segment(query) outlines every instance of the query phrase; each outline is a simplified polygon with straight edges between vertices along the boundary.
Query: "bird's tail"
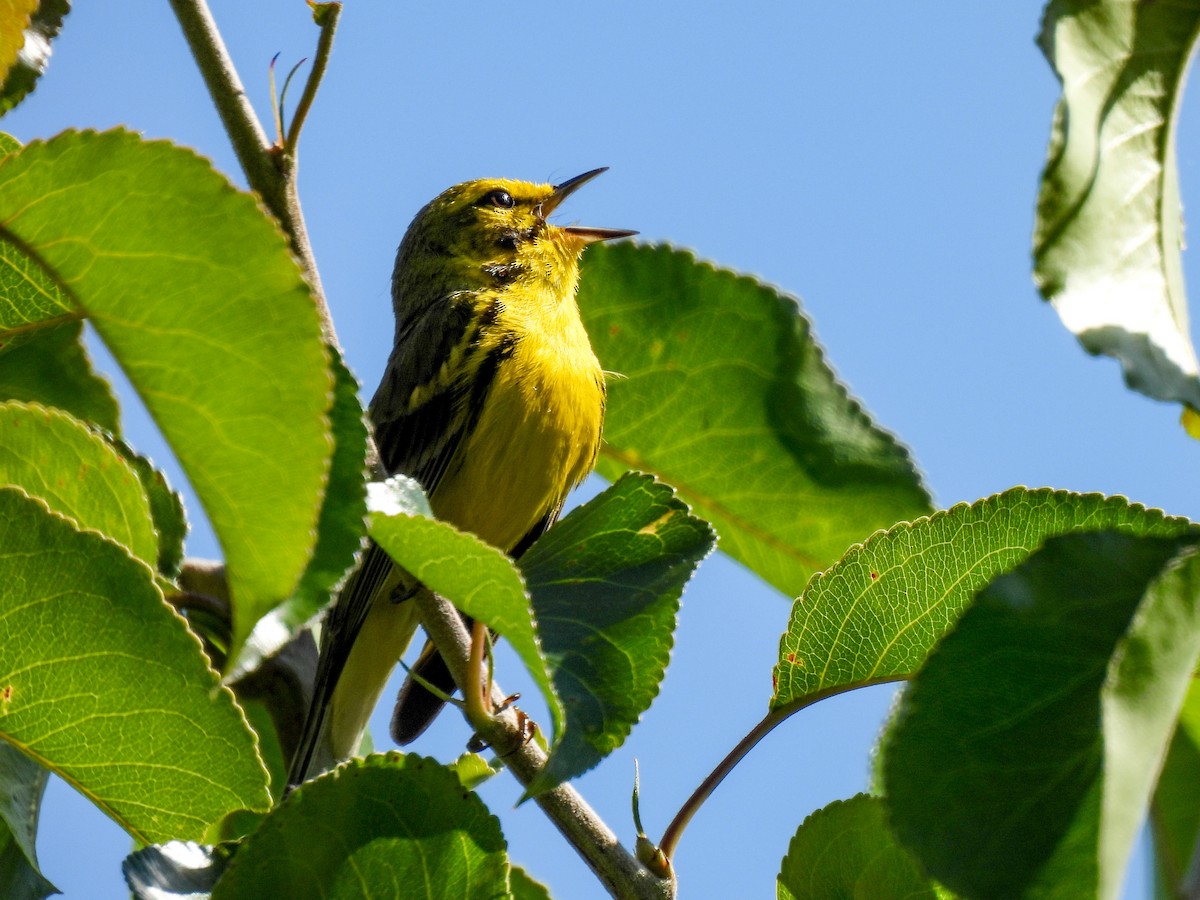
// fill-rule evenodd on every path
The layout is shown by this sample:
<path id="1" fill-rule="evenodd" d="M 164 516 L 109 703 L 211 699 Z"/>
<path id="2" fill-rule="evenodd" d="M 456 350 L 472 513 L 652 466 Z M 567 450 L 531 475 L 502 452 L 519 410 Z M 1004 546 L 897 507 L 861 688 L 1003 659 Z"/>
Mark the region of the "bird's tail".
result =
<path id="1" fill-rule="evenodd" d="M 415 741 L 431 724 L 445 704 L 444 700 L 427 689 L 414 675 L 448 695 L 452 695 L 457 688 L 444 658 L 431 641 L 427 641 L 420 655 L 413 665 L 399 692 L 391 721 L 391 735 L 396 742 L 403 746 Z"/>
<path id="2" fill-rule="evenodd" d="M 392 599 L 403 570 L 395 569 L 381 549 L 372 544 L 364 557 L 363 563 L 347 582 L 323 624 L 320 654 L 312 699 L 287 779 L 290 788 L 327 770 L 357 752 L 371 713 L 394 667 L 406 649 L 419 622 L 411 590 L 399 603 Z"/>

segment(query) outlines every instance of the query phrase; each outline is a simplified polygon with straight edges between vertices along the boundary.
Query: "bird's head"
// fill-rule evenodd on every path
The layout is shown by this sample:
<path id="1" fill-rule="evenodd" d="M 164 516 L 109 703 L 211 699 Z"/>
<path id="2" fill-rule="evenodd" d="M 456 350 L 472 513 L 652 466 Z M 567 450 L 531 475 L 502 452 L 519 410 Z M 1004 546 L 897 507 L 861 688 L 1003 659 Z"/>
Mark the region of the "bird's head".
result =
<path id="1" fill-rule="evenodd" d="M 553 186 L 506 179 L 478 179 L 449 188 L 423 208 L 410 227 L 401 248 L 398 270 L 402 259 L 440 259 L 460 269 L 460 275 L 479 273 L 502 280 L 537 271 L 552 270 L 565 265 L 573 268 L 580 252 L 590 243 L 633 235 L 635 231 L 577 226 L 556 226 L 547 219 L 571 193 L 607 169 L 600 167 Z"/>

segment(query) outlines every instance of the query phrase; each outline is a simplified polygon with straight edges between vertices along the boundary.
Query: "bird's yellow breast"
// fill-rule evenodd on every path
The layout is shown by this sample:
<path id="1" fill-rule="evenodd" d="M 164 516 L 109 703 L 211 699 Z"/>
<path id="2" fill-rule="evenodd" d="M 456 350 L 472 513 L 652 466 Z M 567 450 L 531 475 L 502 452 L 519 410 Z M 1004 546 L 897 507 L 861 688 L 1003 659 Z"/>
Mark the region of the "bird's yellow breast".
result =
<path id="1" fill-rule="evenodd" d="M 592 470 L 599 445 L 604 407 L 603 373 L 592 350 L 574 299 L 575 277 L 565 283 L 544 282 L 538 290 L 524 289 L 521 301 L 502 304 L 494 333 L 516 337 L 510 354 L 499 363 L 479 419 L 452 467 L 430 499 L 434 514 L 508 552 L 550 511 L 559 509 L 569 491 Z"/>

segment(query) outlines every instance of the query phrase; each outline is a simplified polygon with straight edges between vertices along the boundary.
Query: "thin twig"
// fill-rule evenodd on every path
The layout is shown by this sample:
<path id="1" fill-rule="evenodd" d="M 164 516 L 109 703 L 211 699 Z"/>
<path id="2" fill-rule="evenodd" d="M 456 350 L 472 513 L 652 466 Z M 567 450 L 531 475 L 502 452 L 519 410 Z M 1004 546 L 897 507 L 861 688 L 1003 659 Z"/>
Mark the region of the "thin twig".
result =
<path id="1" fill-rule="evenodd" d="M 685 802 L 666 829 L 657 847 L 668 860 L 672 858 L 682 833 L 694 815 L 722 781 L 756 744 L 795 710 L 783 710 L 777 709 L 769 712 L 726 756 Z"/>
<path id="2" fill-rule="evenodd" d="M 533 799 L 584 860 L 613 896 L 625 900 L 671 900 L 675 895 L 675 882 L 655 877 L 621 845 L 612 831 L 571 785 L 561 785 L 555 789 L 538 794 Z M 472 638 L 454 606 L 429 592 L 421 592 L 416 598 L 423 624 L 445 659 L 457 683 L 465 694 L 472 689 L 466 679 Z M 517 710 L 510 708 L 494 716 L 487 736 L 498 755 L 522 785 L 527 787 L 544 768 L 548 756 L 535 741 L 530 740 Z M 498 709 L 506 697 L 499 685 L 493 684 L 491 701 Z"/>
<path id="3" fill-rule="evenodd" d="M 300 134 L 327 66 L 342 7 L 340 2 L 321 3 L 314 9 L 314 18 L 321 30 L 313 65 L 289 127 L 283 150 L 286 158 L 295 159 Z"/>

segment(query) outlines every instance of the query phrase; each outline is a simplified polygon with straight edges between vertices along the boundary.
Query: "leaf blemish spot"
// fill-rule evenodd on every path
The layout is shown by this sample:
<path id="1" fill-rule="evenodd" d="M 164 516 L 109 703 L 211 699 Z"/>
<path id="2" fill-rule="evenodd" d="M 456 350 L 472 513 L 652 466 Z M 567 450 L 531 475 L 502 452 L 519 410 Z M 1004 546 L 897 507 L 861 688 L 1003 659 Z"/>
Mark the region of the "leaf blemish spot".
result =
<path id="1" fill-rule="evenodd" d="M 672 518 L 673 513 L 669 511 L 658 518 L 639 529 L 639 534 L 657 534 L 660 526 Z"/>

